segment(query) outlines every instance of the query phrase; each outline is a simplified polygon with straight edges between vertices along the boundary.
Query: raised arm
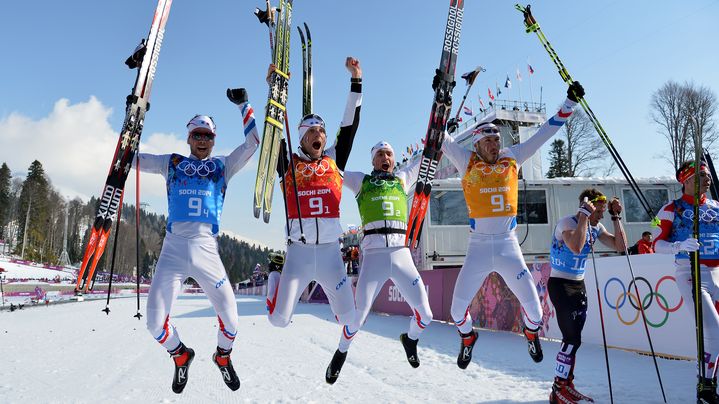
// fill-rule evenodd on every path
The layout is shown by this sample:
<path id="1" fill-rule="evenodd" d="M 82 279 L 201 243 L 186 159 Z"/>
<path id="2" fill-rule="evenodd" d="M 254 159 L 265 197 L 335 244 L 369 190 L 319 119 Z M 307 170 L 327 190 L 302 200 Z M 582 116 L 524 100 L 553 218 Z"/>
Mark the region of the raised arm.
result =
<path id="1" fill-rule="evenodd" d="M 421 156 L 411 159 L 409 163 L 395 174 L 403 181 L 403 188 L 406 193 L 410 191 L 412 184 L 416 181 L 418 174 L 421 160 Z"/>
<path id="2" fill-rule="evenodd" d="M 577 103 L 577 96 L 584 97 L 584 90 L 578 82 L 574 82 L 567 90 L 567 98 L 558 112 L 541 126 L 534 135 L 524 142 L 510 147 L 510 150 L 515 157 L 518 164 L 522 164 L 540 149 L 542 145 L 548 141 L 564 124 L 572 114 L 573 110 Z"/>
<path id="3" fill-rule="evenodd" d="M 344 170 L 350 153 L 352 148 L 353 141 L 359 126 L 362 97 L 362 72 L 359 60 L 349 57 L 345 61 L 346 68 L 351 74 L 351 87 L 341 125 L 334 143 L 331 147 L 327 149 L 327 155 L 335 159 L 337 166 L 340 170 Z"/>
<path id="4" fill-rule="evenodd" d="M 259 146 L 260 141 L 255 119 L 254 111 L 248 100 L 247 93 L 243 87 L 239 89 L 227 89 L 227 95 L 228 99 L 237 105 L 242 113 L 244 130 L 245 141 L 234 150 L 225 158 L 226 170 L 227 181 L 242 168 L 245 166 Z"/>

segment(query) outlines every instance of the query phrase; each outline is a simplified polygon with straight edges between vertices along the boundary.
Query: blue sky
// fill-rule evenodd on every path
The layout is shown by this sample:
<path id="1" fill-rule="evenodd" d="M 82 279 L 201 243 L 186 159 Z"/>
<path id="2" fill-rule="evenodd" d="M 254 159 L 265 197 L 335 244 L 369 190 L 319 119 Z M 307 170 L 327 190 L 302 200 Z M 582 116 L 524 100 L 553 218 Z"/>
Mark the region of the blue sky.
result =
<path id="1" fill-rule="evenodd" d="M 4 62 L 0 68 L 3 92 L 0 102 L 0 160 L 7 162 L 15 173 L 22 175 L 34 158 L 42 161 L 54 185 L 68 196 L 95 196 L 102 186 L 124 115 L 124 101 L 136 76 L 122 62 L 147 33 L 156 1 L 74 1 L 66 2 L 10 2 L 4 6 L 0 37 L 4 39 Z M 679 2 L 617 1 L 594 2 L 558 1 L 533 3 L 535 17 L 573 76 L 584 84 L 587 99 L 635 177 L 670 175 L 671 167 L 662 157 L 669 148 L 649 119 L 651 94 L 668 80 L 696 82 L 718 92 L 716 39 L 712 18 L 719 15 L 719 1 L 701 0 Z M 347 169 L 369 170 L 369 148 L 382 138 L 402 149 L 424 137 L 432 97 L 431 78 L 438 63 L 447 8 L 447 1 L 415 2 L 296 0 L 292 25 L 308 22 L 313 33 L 314 108 L 333 128 L 339 124 L 347 93 L 349 73 L 342 67 L 346 55 L 360 58 L 364 73 L 364 98 L 360 128 Z M 223 95 L 226 87 L 246 87 L 261 121 L 268 87 L 263 79 L 270 59 L 267 30 L 251 13 L 262 1 L 176 1 L 171 11 L 144 130 L 142 150 L 155 153 L 187 152 L 185 124 L 196 113 L 213 115 L 219 128 L 215 154 L 225 154 L 243 140 L 240 113 Z M 532 93 L 536 102 L 541 91 L 550 111 L 564 99 L 566 88 L 535 35 L 526 34 L 513 2 L 466 0 L 457 75 L 481 65 L 486 68 L 469 96 L 476 111 L 478 93 L 487 103 L 487 88 L 503 84 L 508 73 L 514 85 L 503 97 L 529 99 L 528 61 L 533 66 Z M 230 183 L 222 224 L 227 231 L 276 247 L 282 246 L 283 222 L 280 198 L 275 198 L 277 209 L 269 226 L 252 218 L 251 207 L 256 157 Z M 291 59 L 293 76 L 288 107 L 294 135 L 301 108 L 301 57 L 295 29 Z M 142 178 L 142 198 L 157 212 L 167 212 L 162 182 L 148 175 Z M 356 205 L 348 192 L 342 206 L 344 224 L 359 223 Z M 518 67 L 524 79 L 520 84 L 514 76 Z M 455 94 L 463 94 L 463 83 L 458 84 Z"/>

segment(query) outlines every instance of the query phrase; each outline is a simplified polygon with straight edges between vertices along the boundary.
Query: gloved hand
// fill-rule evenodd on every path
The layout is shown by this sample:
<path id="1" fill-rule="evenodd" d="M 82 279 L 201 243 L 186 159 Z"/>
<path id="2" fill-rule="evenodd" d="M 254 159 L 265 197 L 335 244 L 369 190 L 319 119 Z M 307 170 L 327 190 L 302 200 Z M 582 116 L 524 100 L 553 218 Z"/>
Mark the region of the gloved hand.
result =
<path id="1" fill-rule="evenodd" d="M 432 84 L 432 89 L 436 91 L 442 78 L 445 77 L 448 79 L 452 77 L 448 75 L 441 70 L 440 69 L 436 69 Z M 451 84 L 450 89 L 452 89 L 455 87 L 456 83 L 454 80 Z"/>
<path id="2" fill-rule="evenodd" d="M 697 251 L 699 249 L 700 245 L 697 239 L 693 238 L 687 238 L 687 240 L 674 242 L 672 245 L 673 254 L 677 254 L 682 251 L 691 252 Z"/>
<path id="3" fill-rule="evenodd" d="M 578 102 L 578 99 L 584 97 L 585 93 L 584 89 L 578 81 L 574 81 L 569 87 L 567 91 L 567 98 L 575 102 Z"/>
<path id="4" fill-rule="evenodd" d="M 455 132 L 459 124 L 457 120 L 454 118 L 450 118 L 447 122 L 446 126 L 447 132 L 451 134 Z"/>
<path id="5" fill-rule="evenodd" d="M 235 104 L 240 105 L 244 103 L 248 102 L 248 96 L 246 91 L 244 88 L 230 89 L 228 88 L 226 93 L 229 100 Z"/>

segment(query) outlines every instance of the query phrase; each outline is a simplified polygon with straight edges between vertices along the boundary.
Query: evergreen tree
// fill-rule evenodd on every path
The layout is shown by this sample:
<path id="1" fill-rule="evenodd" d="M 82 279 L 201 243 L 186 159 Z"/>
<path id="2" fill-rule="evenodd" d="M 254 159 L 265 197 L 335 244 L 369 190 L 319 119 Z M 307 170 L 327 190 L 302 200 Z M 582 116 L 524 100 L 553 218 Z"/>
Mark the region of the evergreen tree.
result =
<path id="1" fill-rule="evenodd" d="M 50 208 L 49 197 L 50 185 L 41 163 L 35 159 L 31 164 L 28 170 L 28 174 L 23 184 L 19 199 L 18 236 L 19 243 L 16 248 L 16 253 L 20 254 L 23 249 L 23 243 L 26 242 L 25 249 L 25 258 L 40 261 L 45 257 L 47 230 L 50 225 Z M 30 219 L 27 225 L 27 234 L 25 234 L 26 226 L 26 219 Z"/>
<path id="2" fill-rule="evenodd" d="M 566 177 L 571 176 L 569 161 L 567 157 L 567 153 L 565 143 L 562 139 L 555 139 L 550 146 L 549 158 L 550 160 L 550 167 L 546 174 L 547 178 Z"/>
<path id="3" fill-rule="evenodd" d="M 10 220 L 11 210 L 11 179 L 12 179 L 10 170 L 6 163 L 3 163 L 0 167 L 0 240 L 4 240 L 7 236 L 5 233 L 5 227 Z"/>

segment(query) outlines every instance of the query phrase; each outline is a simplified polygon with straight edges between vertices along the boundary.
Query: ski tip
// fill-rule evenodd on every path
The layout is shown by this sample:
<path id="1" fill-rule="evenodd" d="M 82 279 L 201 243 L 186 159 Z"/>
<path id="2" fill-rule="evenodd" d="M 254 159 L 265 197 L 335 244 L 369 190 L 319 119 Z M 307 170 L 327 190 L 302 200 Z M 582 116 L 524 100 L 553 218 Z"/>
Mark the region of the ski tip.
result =
<path id="1" fill-rule="evenodd" d="M 265 223 L 269 223 L 270 219 L 270 212 L 264 212 L 263 215 L 263 220 Z"/>
<path id="2" fill-rule="evenodd" d="M 253 208 L 253 213 L 255 218 L 259 218 L 260 216 L 261 207 L 255 206 Z"/>

